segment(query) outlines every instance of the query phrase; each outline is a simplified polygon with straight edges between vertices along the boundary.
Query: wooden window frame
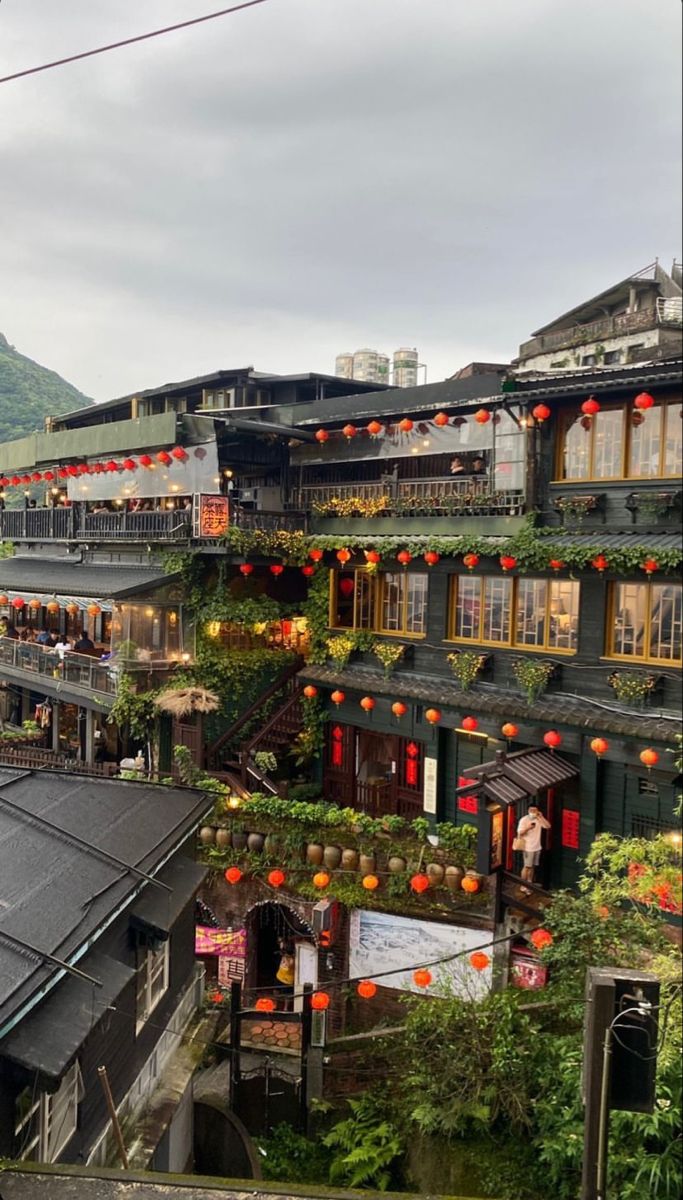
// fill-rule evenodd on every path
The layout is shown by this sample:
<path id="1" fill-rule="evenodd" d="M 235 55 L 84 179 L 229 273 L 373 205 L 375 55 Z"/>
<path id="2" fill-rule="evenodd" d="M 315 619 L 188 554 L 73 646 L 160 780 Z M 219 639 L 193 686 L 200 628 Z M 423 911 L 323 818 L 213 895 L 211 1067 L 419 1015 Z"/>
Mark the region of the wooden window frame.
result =
<path id="1" fill-rule="evenodd" d="M 621 475 L 596 476 L 594 472 L 596 428 L 600 413 L 591 419 L 591 428 L 584 432 L 589 442 L 589 473 L 584 477 L 564 476 L 564 452 L 566 437 L 569 428 L 580 415 L 580 409 L 564 409 L 559 422 L 552 484 L 572 485 L 577 486 L 608 482 L 650 482 L 656 480 L 671 480 L 679 478 L 679 472 L 666 473 L 666 433 L 668 409 L 681 403 L 680 398 L 656 400 L 655 407 L 644 414 L 645 420 L 651 421 L 659 417 L 659 472 L 651 475 L 630 475 L 631 443 L 633 426 L 631 418 L 634 410 L 631 403 L 605 405 L 601 412 L 607 412 L 621 409 L 623 414 L 621 446 Z"/>
<path id="2" fill-rule="evenodd" d="M 577 644 L 575 648 L 559 647 L 549 642 L 553 585 L 559 581 L 547 576 L 525 576 L 524 581 L 546 583 L 546 592 L 543 637 L 543 643 L 531 644 L 516 641 L 516 621 L 518 605 L 519 578 L 510 578 L 509 635 L 508 639 L 495 641 L 483 638 L 482 634 L 484 621 L 486 584 L 488 580 L 499 580 L 499 576 L 491 575 L 469 576 L 462 574 L 452 574 L 449 580 L 447 641 L 464 646 L 486 646 L 517 650 L 521 652 L 552 654 L 567 657 L 575 656 L 578 652 L 580 623 L 577 623 Z M 475 578 L 479 583 L 479 637 L 466 638 L 456 635 L 459 580 Z M 570 580 L 578 587 L 577 622 L 580 618 L 581 581 Z"/>
<path id="3" fill-rule="evenodd" d="M 683 666 L 683 655 L 678 658 L 661 658 L 653 657 L 649 654 L 652 626 L 652 600 L 655 588 L 659 586 L 683 587 L 674 581 L 657 584 L 635 580 L 623 580 L 610 583 L 607 610 L 607 627 L 605 643 L 605 658 L 624 664 L 649 665 L 661 668 L 667 666 L 674 668 Z M 643 644 L 647 648 L 645 655 L 635 655 L 621 654 L 615 650 L 615 643 L 618 588 L 622 586 L 645 588 L 646 606 L 644 623 Z"/>
<path id="4" fill-rule="evenodd" d="M 427 572 L 408 572 L 402 569 L 398 571 L 389 571 L 380 573 L 376 578 L 377 586 L 377 591 L 375 613 L 375 631 L 386 636 L 396 636 L 415 639 L 421 639 L 426 637 L 427 614 L 429 585 Z M 424 630 L 419 632 L 408 630 L 408 615 L 410 579 L 415 578 L 418 574 L 427 582 L 424 594 L 425 608 Z M 393 575 L 403 582 L 400 604 L 400 627 L 396 629 L 386 629 L 383 624 L 386 581 L 386 575 Z"/>
<path id="5" fill-rule="evenodd" d="M 78 1128 L 78 1111 L 83 1092 L 83 1085 L 79 1062 L 75 1060 L 62 1077 L 58 1089 L 52 1093 L 43 1092 L 31 1097 L 28 1109 L 15 1124 L 14 1135 L 19 1144 L 17 1155 L 19 1161 L 55 1162 Z M 50 1140 L 53 1133 L 54 1112 L 59 1100 L 65 1101 L 65 1112 L 55 1137 L 55 1142 L 51 1147 Z M 21 1143 L 26 1140 L 27 1130 L 31 1139 L 25 1147 Z M 35 1131 L 31 1137 L 30 1130 L 32 1123 Z M 16 1103 L 24 1093 L 19 1094 Z M 68 1115 L 69 1121 L 64 1120 Z"/>
<path id="6" fill-rule="evenodd" d="M 338 582 L 341 572 L 335 568 L 330 571 L 328 627 L 336 632 L 364 632 L 380 634 L 384 636 L 420 640 L 427 636 L 426 628 L 429 587 L 427 582 L 425 598 L 425 630 L 421 632 L 412 632 L 407 629 L 407 623 L 409 580 L 417 574 L 429 578 L 427 572 L 406 572 L 402 575 L 397 571 L 380 572 L 374 575 L 368 575 L 363 567 L 353 568 L 354 589 L 352 625 L 340 625 L 335 623 L 336 601 Z M 406 581 L 401 602 L 400 629 L 386 629 L 383 625 L 385 590 L 385 577 L 388 573 Z M 359 625 L 359 593 L 358 580 L 359 574 L 368 587 L 371 615 L 371 622 L 367 625 Z M 352 573 L 347 572 L 347 578 Z"/>
<path id="7" fill-rule="evenodd" d="M 167 938 L 157 950 L 147 946 L 141 947 L 140 960 L 137 971 L 136 984 L 136 1035 L 141 1032 L 152 1014 L 161 1002 L 168 990 L 170 982 L 170 944 Z M 141 993 L 140 977 L 144 971 L 144 978 L 143 982 L 145 998 L 144 1010 L 140 1011 L 138 1001 Z M 162 980 L 162 986 L 160 990 L 154 990 L 160 976 Z M 156 967 L 156 960 L 161 955 L 161 970 Z"/>

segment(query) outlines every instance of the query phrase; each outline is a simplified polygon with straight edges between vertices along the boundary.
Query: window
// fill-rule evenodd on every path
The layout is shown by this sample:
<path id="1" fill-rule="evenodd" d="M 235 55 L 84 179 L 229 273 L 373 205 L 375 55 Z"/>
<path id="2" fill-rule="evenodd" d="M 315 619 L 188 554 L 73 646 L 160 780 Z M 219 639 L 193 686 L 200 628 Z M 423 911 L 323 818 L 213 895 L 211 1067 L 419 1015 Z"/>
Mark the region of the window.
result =
<path id="1" fill-rule="evenodd" d="M 602 408 L 592 419 L 575 410 L 565 414 L 560 441 L 559 477 L 568 480 L 598 480 L 614 478 L 650 478 L 679 476 L 682 468 L 682 446 L 681 403 L 659 403 L 643 414 L 629 405 Z"/>
<path id="2" fill-rule="evenodd" d="M 76 1061 L 63 1077 L 58 1090 L 53 1093 L 37 1093 L 27 1087 L 17 1098 L 15 1108 L 15 1156 L 20 1160 L 54 1162 L 77 1129 L 78 1105 L 82 1097 L 82 1080 L 79 1065 Z"/>
<path id="3" fill-rule="evenodd" d="M 165 941 L 159 949 L 145 948 L 140 949 L 140 960 L 137 972 L 136 1012 L 137 1016 L 136 1033 L 140 1030 L 162 998 L 169 985 L 169 942 Z"/>
<path id="4" fill-rule="evenodd" d="M 334 628 L 370 630 L 387 633 L 421 636 L 426 632 L 428 585 L 428 575 L 423 572 L 388 572 L 373 576 L 364 569 L 352 571 L 337 571 L 332 573 L 331 586 L 330 625 Z"/>
<path id="5" fill-rule="evenodd" d="M 681 662 L 681 645 L 683 588 L 677 584 L 628 583 L 612 585 L 610 634 L 607 652 L 611 656 L 645 662 Z"/>
<path id="6" fill-rule="evenodd" d="M 574 581 L 518 578 L 454 576 L 452 580 L 450 636 L 457 640 L 472 640 L 477 642 L 550 649 L 560 652 L 577 652 L 580 584 Z"/>

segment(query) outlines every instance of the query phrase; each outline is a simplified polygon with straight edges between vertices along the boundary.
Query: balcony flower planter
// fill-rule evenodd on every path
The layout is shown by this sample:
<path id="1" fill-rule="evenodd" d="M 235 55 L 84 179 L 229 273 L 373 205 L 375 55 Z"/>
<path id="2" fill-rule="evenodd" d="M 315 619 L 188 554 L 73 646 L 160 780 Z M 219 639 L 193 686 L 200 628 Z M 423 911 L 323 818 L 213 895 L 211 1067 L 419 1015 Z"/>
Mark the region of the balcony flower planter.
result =
<path id="1" fill-rule="evenodd" d="M 524 694 L 529 704 L 533 704 L 546 690 L 551 680 L 557 681 L 560 674 L 560 666 L 555 662 L 548 660 L 516 657 L 512 661 L 513 672 L 518 689 Z"/>
<path id="2" fill-rule="evenodd" d="M 673 509 L 681 506 L 682 492 L 637 492 L 633 491 L 626 497 L 625 506 L 632 513 L 640 512 L 645 516 L 665 516 Z"/>
<path id="3" fill-rule="evenodd" d="M 642 710 L 651 702 L 657 691 L 661 686 L 662 678 L 646 671 L 617 670 L 610 673 L 607 677 L 607 682 L 614 691 L 618 701 L 636 709 Z"/>
<path id="4" fill-rule="evenodd" d="M 554 510 L 561 515 L 565 524 L 569 518 L 580 524 L 584 518 L 590 514 L 604 511 L 605 494 L 571 494 L 561 495 L 555 498 L 553 504 Z"/>

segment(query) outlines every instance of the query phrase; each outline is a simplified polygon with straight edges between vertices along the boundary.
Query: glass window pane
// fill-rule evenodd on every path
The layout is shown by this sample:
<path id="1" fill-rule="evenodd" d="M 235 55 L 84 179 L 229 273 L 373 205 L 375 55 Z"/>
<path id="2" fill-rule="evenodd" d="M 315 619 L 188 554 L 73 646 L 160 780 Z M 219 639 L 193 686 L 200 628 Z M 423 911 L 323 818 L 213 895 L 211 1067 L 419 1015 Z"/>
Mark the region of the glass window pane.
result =
<path id="1" fill-rule="evenodd" d="M 631 426 L 630 439 L 629 473 L 631 477 L 651 477 L 660 475 L 661 430 L 662 409 L 658 406 L 644 413 L 634 410 L 630 417 Z"/>
<path id="2" fill-rule="evenodd" d="M 336 627 L 352 628 L 354 620 L 354 606 L 355 576 L 353 572 L 335 572 L 333 577 L 334 581 L 333 588 L 333 608 L 331 624 Z"/>
<path id="3" fill-rule="evenodd" d="M 512 583 L 512 579 L 491 577 L 484 580 L 484 602 L 482 636 L 484 641 L 509 643 L 510 638 L 510 618 Z"/>
<path id="4" fill-rule="evenodd" d="M 413 633 L 424 633 L 426 628 L 427 601 L 428 587 L 428 577 L 426 573 L 412 573 L 407 576 L 408 591 L 406 621 L 406 632 Z"/>
<path id="5" fill-rule="evenodd" d="M 571 581 L 559 580 L 550 582 L 550 606 L 548 640 L 548 645 L 556 649 L 577 650 L 578 630 L 580 583 Z"/>
<path id="6" fill-rule="evenodd" d="M 681 660 L 681 638 L 683 591 L 680 585 L 667 584 L 665 585 L 652 585 L 651 617 L 650 626 L 649 657 L 670 661 Z"/>
<path id="7" fill-rule="evenodd" d="M 391 632 L 399 632 L 402 627 L 402 611 L 405 579 L 405 575 L 391 572 L 384 575 L 383 580 L 383 597 L 382 628 Z"/>
<path id="8" fill-rule="evenodd" d="M 623 473 L 622 458 L 622 441 L 624 422 L 624 409 L 601 410 L 594 418 L 594 448 L 593 477 L 597 479 L 621 477 Z"/>
<path id="9" fill-rule="evenodd" d="M 682 422 L 683 406 L 678 403 L 666 405 L 665 424 L 665 454 L 664 473 L 669 476 L 680 476 L 683 470 L 683 463 L 682 446 L 683 442 L 682 431 Z"/>
<path id="10" fill-rule="evenodd" d="M 562 477 L 568 479 L 586 479 L 590 477 L 590 459 L 592 428 L 592 422 L 579 412 L 565 428 L 564 436 Z"/>
<path id="11" fill-rule="evenodd" d="M 373 603 L 375 580 L 362 569 L 355 574 L 356 586 L 356 628 L 365 629 L 373 629 L 374 621 L 374 607 Z"/>
<path id="12" fill-rule="evenodd" d="M 479 639 L 481 605 L 481 596 L 482 580 L 465 576 L 456 578 L 457 594 L 454 635 L 459 638 Z"/>
<path id="13" fill-rule="evenodd" d="M 515 640 L 516 644 L 527 645 L 543 645 L 545 638 L 545 624 L 547 593 L 547 584 L 546 580 L 518 579 L 517 584 L 517 594 Z"/>
<path id="14" fill-rule="evenodd" d="M 650 584 L 616 584 L 615 595 L 613 640 L 613 652 L 619 655 L 643 657 L 645 649 L 645 636 L 647 605 L 647 594 Z"/>

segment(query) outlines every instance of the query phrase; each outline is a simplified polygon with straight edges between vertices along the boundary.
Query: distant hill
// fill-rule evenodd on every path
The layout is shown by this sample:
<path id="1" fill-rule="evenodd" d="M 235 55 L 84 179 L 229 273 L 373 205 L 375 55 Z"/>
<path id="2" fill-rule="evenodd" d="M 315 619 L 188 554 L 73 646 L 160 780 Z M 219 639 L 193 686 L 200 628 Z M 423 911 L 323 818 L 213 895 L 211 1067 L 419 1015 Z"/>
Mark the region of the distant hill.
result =
<path id="1" fill-rule="evenodd" d="M 54 372 L 19 353 L 8 343 L 4 335 L 0 332 L 0 442 L 14 440 L 26 434 L 44 429 L 44 417 L 50 415 L 58 415 L 94 402 Z"/>

